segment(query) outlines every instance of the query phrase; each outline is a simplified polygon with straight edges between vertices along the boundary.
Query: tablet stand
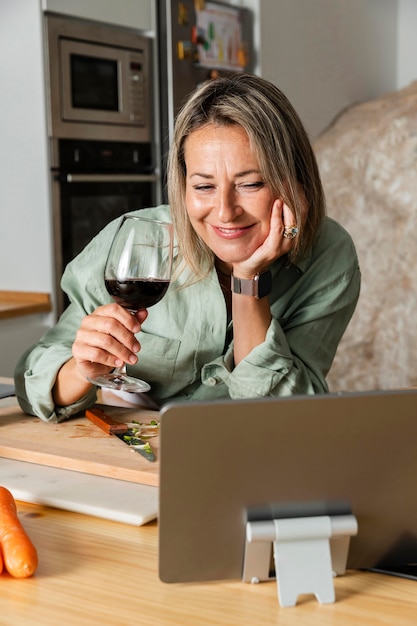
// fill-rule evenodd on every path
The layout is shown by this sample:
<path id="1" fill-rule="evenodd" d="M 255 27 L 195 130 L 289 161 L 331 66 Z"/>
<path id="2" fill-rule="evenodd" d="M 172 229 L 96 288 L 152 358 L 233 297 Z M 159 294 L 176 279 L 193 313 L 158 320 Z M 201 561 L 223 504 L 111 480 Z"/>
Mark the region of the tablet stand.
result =
<path id="1" fill-rule="evenodd" d="M 274 556 L 278 598 L 280 605 L 284 607 L 296 605 L 298 594 L 314 593 L 320 604 L 335 602 L 333 576 L 345 573 L 350 537 L 357 534 L 357 521 L 354 515 L 316 516 L 246 522 L 246 539 L 243 580 L 254 583 L 272 579 L 270 571 L 272 542 Z"/>

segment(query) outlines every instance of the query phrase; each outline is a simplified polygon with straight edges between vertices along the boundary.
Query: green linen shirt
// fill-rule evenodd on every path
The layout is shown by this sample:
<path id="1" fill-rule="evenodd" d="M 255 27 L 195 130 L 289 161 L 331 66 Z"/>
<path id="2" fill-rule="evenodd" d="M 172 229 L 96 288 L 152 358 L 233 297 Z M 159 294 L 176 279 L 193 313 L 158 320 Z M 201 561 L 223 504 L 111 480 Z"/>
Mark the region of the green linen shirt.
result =
<path id="1" fill-rule="evenodd" d="M 289 264 L 286 257 L 279 258 L 271 266 L 273 285 L 269 299 L 273 317 L 264 342 L 256 347 L 237 366 L 233 367 L 233 323 L 228 324 L 226 305 L 215 269 L 203 280 L 182 288 L 186 274 L 172 282 L 164 298 L 149 310 L 149 315 L 137 336 L 141 346 L 136 366 L 128 366 L 128 372 L 151 383 L 151 397 L 159 404 L 174 400 L 211 400 L 223 398 L 237 399 L 327 392 L 326 375 L 329 370 L 339 342 L 353 313 L 359 296 L 360 274 L 355 247 L 348 233 L 332 219 L 326 218 L 312 248 L 298 265 Z M 72 406 L 55 407 L 51 392 L 59 369 L 72 356 L 71 348 L 82 319 L 101 305 L 113 301 L 105 289 L 103 276 L 106 256 L 118 224 L 117 219 L 102 230 L 67 267 L 62 278 L 62 288 L 68 295 L 71 303 L 54 327 L 47 331 L 40 341 L 25 352 L 16 366 L 15 377 L 16 394 L 23 410 L 46 421 L 59 422 L 91 406 L 96 401 L 96 388 Z M 141 215 L 170 221 L 169 206 L 138 210 Z"/>

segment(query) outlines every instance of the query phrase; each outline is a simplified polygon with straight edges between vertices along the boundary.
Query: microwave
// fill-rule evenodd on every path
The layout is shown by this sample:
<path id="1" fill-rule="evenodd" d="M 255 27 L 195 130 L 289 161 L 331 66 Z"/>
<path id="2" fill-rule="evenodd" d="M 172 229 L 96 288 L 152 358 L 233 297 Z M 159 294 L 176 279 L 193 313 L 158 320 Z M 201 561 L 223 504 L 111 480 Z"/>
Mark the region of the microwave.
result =
<path id="1" fill-rule="evenodd" d="M 151 54 L 150 39 L 130 30 L 90 21 L 46 14 L 47 49 L 46 54 L 48 85 L 48 126 L 50 136 L 54 138 L 85 139 L 144 142 L 152 140 L 153 116 L 151 74 Z"/>

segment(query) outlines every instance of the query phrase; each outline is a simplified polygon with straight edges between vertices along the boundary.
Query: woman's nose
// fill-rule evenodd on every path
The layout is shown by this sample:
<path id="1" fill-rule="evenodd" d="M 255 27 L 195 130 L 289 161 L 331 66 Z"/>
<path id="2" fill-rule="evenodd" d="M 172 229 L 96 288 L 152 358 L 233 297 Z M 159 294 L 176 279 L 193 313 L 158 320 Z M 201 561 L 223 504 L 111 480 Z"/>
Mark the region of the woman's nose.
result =
<path id="1" fill-rule="evenodd" d="M 223 223 L 227 223 L 233 221 L 236 217 L 242 213 L 243 209 L 238 203 L 234 192 L 232 191 L 226 190 L 219 193 L 218 206 L 218 214 L 219 220 Z"/>

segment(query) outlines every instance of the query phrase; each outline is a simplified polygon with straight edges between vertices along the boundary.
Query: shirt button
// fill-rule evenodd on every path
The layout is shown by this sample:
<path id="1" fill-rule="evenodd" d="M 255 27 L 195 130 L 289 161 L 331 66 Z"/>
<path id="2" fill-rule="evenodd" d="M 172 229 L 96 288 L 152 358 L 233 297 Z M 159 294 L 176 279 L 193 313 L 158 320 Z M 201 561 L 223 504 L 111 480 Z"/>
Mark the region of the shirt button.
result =
<path id="1" fill-rule="evenodd" d="M 210 386 L 215 386 L 217 383 L 217 379 L 214 377 L 210 377 L 206 380 L 206 384 Z"/>

